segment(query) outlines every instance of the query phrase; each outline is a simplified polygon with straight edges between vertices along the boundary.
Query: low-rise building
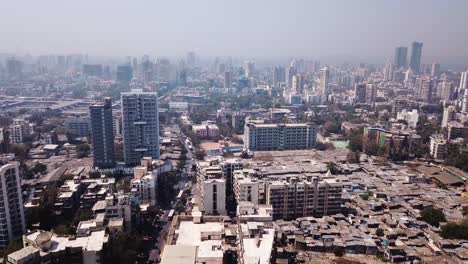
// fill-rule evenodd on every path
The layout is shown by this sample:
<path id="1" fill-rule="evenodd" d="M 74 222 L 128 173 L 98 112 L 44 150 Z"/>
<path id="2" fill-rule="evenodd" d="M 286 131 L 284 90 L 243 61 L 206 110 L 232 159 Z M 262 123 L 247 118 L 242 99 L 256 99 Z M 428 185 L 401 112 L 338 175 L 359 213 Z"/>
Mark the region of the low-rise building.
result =
<path id="1" fill-rule="evenodd" d="M 7 263 L 13 264 L 36 263 L 78 263 L 89 264 L 102 263 L 102 252 L 104 247 L 108 241 L 108 236 L 103 229 L 102 231 L 91 232 L 87 234 L 82 234 L 75 236 L 61 236 L 51 232 L 45 231 L 34 231 L 23 236 L 23 240 L 24 248 L 9 254 L 7 258 Z"/>

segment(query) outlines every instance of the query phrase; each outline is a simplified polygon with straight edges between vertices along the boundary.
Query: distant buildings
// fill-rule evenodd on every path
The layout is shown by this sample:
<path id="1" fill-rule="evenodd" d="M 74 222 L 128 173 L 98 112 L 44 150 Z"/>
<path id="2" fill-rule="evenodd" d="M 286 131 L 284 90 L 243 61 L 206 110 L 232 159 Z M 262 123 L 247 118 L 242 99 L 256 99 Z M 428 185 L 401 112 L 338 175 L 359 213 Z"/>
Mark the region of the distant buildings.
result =
<path id="1" fill-rule="evenodd" d="M 407 54 L 408 48 L 406 47 L 396 47 L 395 49 L 394 62 L 393 62 L 397 69 L 404 68 L 408 67 L 407 66 Z"/>
<path id="2" fill-rule="evenodd" d="M 23 143 L 27 137 L 31 135 L 33 131 L 34 126 L 30 123 L 25 120 L 21 119 L 14 119 L 12 125 L 10 125 L 9 130 L 9 136 L 10 143 L 15 144 Z"/>
<path id="3" fill-rule="evenodd" d="M 412 45 L 410 61 L 410 68 L 413 72 L 418 73 L 420 73 L 421 62 L 423 43 L 415 42 L 414 42 L 413 41 Z"/>
<path id="4" fill-rule="evenodd" d="M 330 91 L 329 90 L 329 71 L 328 67 L 326 67 L 321 70 L 320 87 L 320 89 L 319 94 L 321 98 L 321 103 L 323 104 L 327 102 Z"/>
<path id="5" fill-rule="evenodd" d="M 0 195 L 1 199 L 0 206 L 0 248 L 3 249 L 7 247 L 11 241 L 21 236 L 25 232 L 26 228 L 25 220 L 21 187 L 21 182 L 19 168 L 19 163 L 14 162 L 6 163 L 0 161 L 0 187 Z"/>
<path id="6" fill-rule="evenodd" d="M 244 64 L 245 77 L 250 78 L 254 77 L 255 67 L 255 63 L 252 61 L 245 61 Z"/>
<path id="7" fill-rule="evenodd" d="M 418 110 L 417 109 L 413 109 L 410 111 L 403 109 L 402 111 L 397 114 L 397 120 L 402 120 L 406 121 L 409 127 L 414 129 L 415 128 L 416 128 L 419 118 Z"/>
<path id="8" fill-rule="evenodd" d="M 122 82 L 127 82 L 127 83 L 131 81 L 133 77 L 133 71 L 131 65 L 121 65 L 117 67 L 117 71 L 116 76 L 117 81 Z"/>
<path id="9" fill-rule="evenodd" d="M 86 137 L 90 135 L 91 130 L 91 126 L 89 117 L 70 117 L 65 120 L 65 121 L 64 125 L 68 132 L 69 132 L 75 136 L 82 137 Z"/>
<path id="10" fill-rule="evenodd" d="M 137 165 L 143 157 L 159 158 L 159 125 L 158 102 L 158 98 L 157 93 L 149 92 L 144 92 L 141 90 L 133 90 L 130 92 L 121 93 L 122 111 L 123 137 L 124 141 L 124 154 L 125 164 L 128 166 Z"/>
<path id="11" fill-rule="evenodd" d="M 426 103 L 431 103 L 433 99 L 434 89 L 435 91 L 435 87 L 434 81 L 429 77 L 431 76 L 421 76 L 416 79 L 415 87 L 416 91 L 416 97 L 417 99 Z"/>
<path id="12" fill-rule="evenodd" d="M 192 130 L 198 137 L 202 139 L 209 138 L 215 139 L 216 138 L 220 135 L 220 131 L 218 126 L 208 121 L 204 121 L 206 122 L 202 122 L 202 124 L 198 125 L 192 125 Z"/>
<path id="13" fill-rule="evenodd" d="M 311 124 L 300 123 L 296 124 L 265 124 L 250 122 L 245 124 L 244 133 L 244 144 L 245 148 L 254 151 L 283 150 L 290 150 L 309 149 L 316 145 L 316 128 Z"/>
<path id="14" fill-rule="evenodd" d="M 377 85 L 375 84 L 366 84 L 366 90 L 365 103 L 369 105 L 374 106 L 376 98 L 377 92 Z"/>
<path id="15" fill-rule="evenodd" d="M 91 126 L 93 142 L 94 166 L 100 168 L 110 168 L 114 167 L 115 163 L 114 156 L 114 140 L 113 125 L 112 106 L 112 102 L 110 98 L 105 98 L 103 104 L 95 104 L 90 107 L 90 112 Z"/>
<path id="16" fill-rule="evenodd" d="M 99 77 L 103 75 L 103 68 L 101 64 L 84 64 L 83 67 L 83 74 L 87 76 L 94 76 Z"/>

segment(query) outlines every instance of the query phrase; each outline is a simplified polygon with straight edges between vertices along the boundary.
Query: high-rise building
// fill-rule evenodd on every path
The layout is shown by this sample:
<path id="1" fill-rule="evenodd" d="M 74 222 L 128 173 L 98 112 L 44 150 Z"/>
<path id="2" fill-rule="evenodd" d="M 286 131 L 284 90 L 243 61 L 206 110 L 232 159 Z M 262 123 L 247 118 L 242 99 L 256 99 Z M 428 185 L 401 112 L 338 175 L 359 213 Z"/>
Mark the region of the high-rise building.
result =
<path id="1" fill-rule="evenodd" d="M 248 78 L 252 78 L 254 76 L 255 66 L 254 62 L 252 61 L 246 61 L 244 62 L 244 66 L 245 76 Z"/>
<path id="2" fill-rule="evenodd" d="M 454 121 L 456 118 L 456 110 L 455 106 L 451 105 L 444 108 L 443 117 L 441 127 L 447 127 L 449 122 Z"/>
<path id="3" fill-rule="evenodd" d="M 464 93 L 462 104 L 462 113 L 464 114 L 468 114 L 468 89 L 466 89 L 465 88 Z"/>
<path id="4" fill-rule="evenodd" d="M 102 76 L 103 72 L 103 68 L 101 64 L 84 64 L 83 67 L 83 74 L 89 76 Z"/>
<path id="5" fill-rule="evenodd" d="M 110 168 L 114 167 L 115 163 L 114 158 L 114 142 L 113 125 L 112 106 L 112 102 L 110 98 L 105 98 L 103 104 L 95 104 L 90 107 L 90 111 L 91 127 L 93 142 L 94 166 L 100 168 Z"/>
<path id="6" fill-rule="evenodd" d="M 459 102 L 463 102 L 463 97 L 465 93 L 465 92 L 463 91 L 468 90 L 468 71 L 464 71 L 466 72 L 461 72 L 461 75 L 460 82 L 459 86 L 457 90 L 457 99 Z"/>
<path id="7" fill-rule="evenodd" d="M 191 51 L 193 52 L 188 52 L 187 55 L 187 65 L 190 67 L 195 67 L 196 65 L 196 56 L 195 52 Z"/>
<path id="8" fill-rule="evenodd" d="M 375 84 L 366 84 L 366 90 L 365 103 L 373 106 L 375 103 L 377 91 L 377 85 Z"/>
<path id="9" fill-rule="evenodd" d="M 396 47 L 395 49 L 394 64 L 397 68 L 398 69 L 407 67 L 407 54 L 408 48 L 406 47 Z"/>
<path id="10" fill-rule="evenodd" d="M 295 67 L 291 66 L 289 66 L 287 73 L 288 77 L 287 75 L 288 87 L 291 88 L 292 88 L 292 84 L 293 76 L 295 76 L 297 73 L 297 69 Z"/>
<path id="11" fill-rule="evenodd" d="M 8 58 L 6 62 L 7 74 L 9 78 L 17 78 L 21 77 L 23 65 L 21 61 L 20 61 L 15 58 Z"/>
<path id="12" fill-rule="evenodd" d="M 387 63 L 384 68 L 384 81 L 393 81 L 394 65 L 390 63 Z"/>
<path id="13" fill-rule="evenodd" d="M 19 163 L 15 162 L 11 162 L 7 163 L 0 161 L 0 183 L 2 187 L 0 190 L 1 203 L 0 204 L 0 248 L 6 248 L 10 241 L 22 236 L 26 229 L 21 188 L 21 181 L 19 171 Z"/>
<path id="14" fill-rule="evenodd" d="M 355 84 L 355 103 L 365 103 L 366 95 L 366 84 L 362 83 L 358 83 L 360 84 Z"/>
<path id="15" fill-rule="evenodd" d="M 224 74 L 224 88 L 231 88 L 232 84 L 232 78 L 231 73 L 230 71 L 226 71 Z"/>
<path id="16" fill-rule="evenodd" d="M 431 64 L 431 77 L 437 77 L 439 75 L 440 71 L 440 64 L 436 62 L 435 62 Z"/>
<path id="17" fill-rule="evenodd" d="M 138 89 L 135 89 L 130 92 L 121 93 L 122 111 L 123 137 L 124 141 L 124 154 L 125 164 L 130 166 L 139 164 L 141 159 L 145 157 L 159 158 L 159 124 L 158 101 L 158 97 L 157 93 L 151 92 L 144 92 Z"/>
<path id="18" fill-rule="evenodd" d="M 413 42 L 412 45 L 411 55 L 410 62 L 410 68 L 411 68 L 413 72 L 418 73 L 420 72 L 421 62 L 422 53 L 423 43 L 415 42 Z"/>
<path id="19" fill-rule="evenodd" d="M 9 149 L 10 145 L 9 133 L 8 129 L 2 128 L 0 128 L 0 154 L 4 153 L 8 153 L 10 148 Z"/>
<path id="20" fill-rule="evenodd" d="M 311 124 L 302 123 L 286 124 L 259 124 L 251 122 L 245 124 L 244 133 L 244 146 L 248 149 L 254 151 L 290 150 L 309 149 L 316 145 L 316 128 Z"/>
<path id="21" fill-rule="evenodd" d="M 300 94 L 302 94 L 303 90 L 304 83 L 304 79 L 302 75 L 301 74 L 297 74 L 293 76 L 292 82 L 292 86 L 291 88 L 293 92 Z"/>
<path id="22" fill-rule="evenodd" d="M 273 85 L 274 87 L 279 88 L 280 83 L 285 81 L 286 79 L 285 77 L 286 73 L 284 68 L 280 66 L 274 68 L 273 81 Z"/>
<path id="23" fill-rule="evenodd" d="M 459 90 L 468 89 L 468 71 L 464 71 L 466 72 L 461 72 L 461 76 L 460 81 Z"/>
<path id="24" fill-rule="evenodd" d="M 328 101 L 329 91 L 329 71 L 328 67 L 324 67 L 321 71 L 321 77 L 320 90 L 319 94 L 321 98 L 321 103 L 325 103 Z"/>
<path id="25" fill-rule="evenodd" d="M 442 100 L 449 101 L 453 99 L 454 90 L 453 85 L 453 83 L 449 81 L 444 81 L 440 83 L 439 84 L 437 92 L 437 96 Z"/>
<path id="26" fill-rule="evenodd" d="M 434 89 L 434 81 L 429 77 L 431 76 L 423 76 L 417 78 L 415 83 L 416 93 L 416 98 L 424 102 L 429 103 L 432 101 Z"/>
<path id="27" fill-rule="evenodd" d="M 167 82 L 169 82 L 171 79 L 171 65 L 169 60 L 164 58 L 160 58 L 162 59 L 158 59 L 156 65 L 156 77 L 158 81 Z"/>
<path id="28" fill-rule="evenodd" d="M 131 66 L 129 65 L 121 65 L 117 67 L 117 74 L 116 72 L 117 81 L 122 82 L 129 82 L 132 80 L 133 76 L 133 71 Z"/>

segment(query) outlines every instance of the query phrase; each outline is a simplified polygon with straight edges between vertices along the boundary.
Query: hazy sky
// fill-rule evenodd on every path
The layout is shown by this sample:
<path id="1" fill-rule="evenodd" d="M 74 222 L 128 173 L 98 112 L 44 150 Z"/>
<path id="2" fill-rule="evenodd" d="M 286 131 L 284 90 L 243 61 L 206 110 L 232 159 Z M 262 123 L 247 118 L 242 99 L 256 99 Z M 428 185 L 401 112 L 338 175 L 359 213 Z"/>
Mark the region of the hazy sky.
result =
<path id="1" fill-rule="evenodd" d="M 183 55 L 191 49 L 201 55 L 264 56 L 294 56 L 317 57 L 347 55 L 366 58 L 392 58 L 394 46 L 402 45 L 409 46 L 413 40 L 424 42 L 423 58 L 468 57 L 468 0 L 462 0 L 252 0 L 167 0 L 163 1 L 153 0 L 0 0 L 0 52 L 28 52 L 35 55 L 43 53 L 68 53 L 75 52 L 104 55 L 136 55 L 147 54 L 159 56 Z"/>

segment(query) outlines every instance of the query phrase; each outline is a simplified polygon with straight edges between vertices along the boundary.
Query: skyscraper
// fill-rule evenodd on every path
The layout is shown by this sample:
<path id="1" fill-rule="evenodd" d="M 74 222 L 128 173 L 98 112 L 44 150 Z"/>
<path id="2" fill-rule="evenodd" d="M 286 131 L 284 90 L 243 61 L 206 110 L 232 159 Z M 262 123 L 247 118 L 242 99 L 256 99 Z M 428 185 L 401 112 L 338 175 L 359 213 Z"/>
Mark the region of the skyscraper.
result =
<path id="1" fill-rule="evenodd" d="M 144 92 L 138 89 L 135 89 L 130 92 L 121 93 L 122 111 L 123 137 L 124 141 L 124 154 L 125 164 L 129 166 L 136 165 L 140 163 L 141 158 L 146 157 L 159 158 L 159 125 L 158 102 L 158 97 L 157 93 L 151 92 Z"/>
<path id="2" fill-rule="evenodd" d="M 468 71 L 464 71 L 466 72 L 461 72 L 461 75 L 459 88 L 460 90 L 464 89 L 468 89 Z"/>
<path id="3" fill-rule="evenodd" d="M 292 82 L 293 76 L 297 74 L 297 69 L 295 67 L 291 66 L 289 66 L 287 74 L 288 86 L 290 88 L 292 88 Z"/>
<path id="4" fill-rule="evenodd" d="M 366 84 L 362 83 L 358 83 L 360 84 L 355 84 L 355 103 L 365 103 L 366 95 Z"/>
<path id="5" fill-rule="evenodd" d="M 293 76 L 292 83 L 292 91 L 299 94 L 302 94 L 303 90 L 304 83 L 304 79 L 302 75 L 301 74 L 297 74 Z"/>
<path id="6" fill-rule="evenodd" d="M 279 66 L 274 68 L 273 82 L 273 86 L 277 88 L 279 88 L 280 83 L 285 81 L 285 70 L 283 67 Z"/>
<path id="7" fill-rule="evenodd" d="M 440 64 L 436 62 L 434 62 L 433 64 L 432 62 L 431 69 L 431 77 L 437 77 L 439 75 L 440 69 Z"/>
<path id="8" fill-rule="evenodd" d="M 329 71 L 328 67 L 324 67 L 321 71 L 321 84 L 320 82 L 321 87 L 320 89 L 321 103 L 325 103 L 328 101 L 329 89 Z"/>
<path id="9" fill-rule="evenodd" d="M 423 43 L 415 42 L 413 42 L 412 45 L 411 55 L 410 62 L 410 68 L 411 68 L 413 72 L 418 73 L 420 72 L 421 62 L 422 53 Z"/>
<path id="10" fill-rule="evenodd" d="M 90 114 L 93 143 L 94 166 L 100 168 L 111 168 L 115 166 L 114 157 L 114 142 L 113 125 L 112 106 L 112 102 L 110 98 L 105 98 L 104 103 L 102 104 L 95 104 L 90 107 Z"/>
<path id="11" fill-rule="evenodd" d="M 224 88 L 231 88 L 232 84 L 232 80 L 231 73 L 230 71 L 226 71 L 224 74 Z"/>
<path id="12" fill-rule="evenodd" d="M 406 47 L 396 47 L 395 50 L 394 61 L 394 65 L 398 68 L 396 69 L 402 68 L 406 68 L 407 66 L 407 52 L 408 48 Z"/>
<path id="13" fill-rule="evenodd" d="M 462 102 L 462 113 L 464 114 L 468 114 L 468 89 L 465 89 L 464 92 L 464 94 Z"/>
<path id="14" fill-rule="evenodd" d="M 393 81 L 394 65 L 390 63 L 387 63 L 384 68 L 384 81 Z"/>
<path id="15" fill-rule="evenodd" d="M 429 76 L 424 76 L 417 78 L 415 83 L 416 93 L 416 97 L 417 99 L 427 103 L 430 103 L 432 100 L 434 89 L 434 83 Z"/>
<path id="16" fill-rule="evenodd" d="M 377 85 L 375 84 L 366 84 L 366 90 L 365 103 L 370 105 L 374 106 L 376 98 L 377 90 Z"/>
<path id="17" fill-rule="evenodd" d="M 124 82 L 130 82 L 133 77 L 133 71 L 131 66 L 129 65 L 121 65 L 117 67 L 117 73 L 116 78 L 117 76 L 117 81 Z"/>
<path id="18" fill-rule="evenodd" d="M 26 229 L 23 206 L 19 169 L 19 163 L 13 162 L 5 163 L 0 160 L 0 185 L 1 183 L 0 194 L 1 199 L 0 206 L 0 248 L 6 248 L 10 241 L 22 236 Z"/>
<path id="19" fill-rule="evenodd" d="M 253 61 L 246 61 L 244 62 L 244 66 L 245 76 L 248 78 L 252 78 L 254 74 L 255 69 L 255 65 Z"/>

